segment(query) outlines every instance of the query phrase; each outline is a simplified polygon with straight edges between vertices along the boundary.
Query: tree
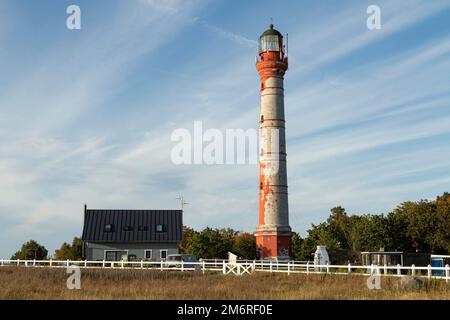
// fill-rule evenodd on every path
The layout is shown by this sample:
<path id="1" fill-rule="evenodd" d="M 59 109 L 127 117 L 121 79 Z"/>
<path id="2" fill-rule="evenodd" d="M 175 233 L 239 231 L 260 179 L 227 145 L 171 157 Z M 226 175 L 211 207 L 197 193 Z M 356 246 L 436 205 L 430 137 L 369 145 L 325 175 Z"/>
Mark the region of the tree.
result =
<path id="1" fill-rule="evenodd" d="M 436 240 L 435 244 L 439 251 L 443 253 L 450 253 L 450 194 L 446 192 L 441 196 L 436 197 L 436 221 L 435 240 Z"/>
<path id="2" fill-rule="evenodd" d="M 54 257 L 54 259 L 59 260 L 80 260 L 84 257 L 82 257 L 83 249 L 83 244 L 81 239 L 76 237 L 72 240 L 72 245 L 70 245 L 65 242 L 63 243 L 59 249 L 55 250 Z"/>
<path id="3" fill-rule="evenodd" d="M 48 252 L 46 248 L 38 243 L 34 240 L 31 240 L 22 245 L 22 246 L 20 250 L 14 254 L 11 258 L 13 260 L 19 259 L 24 260 L 30 260 L 34 259 L 39 260 L 43 260 L 47 258 L 47 256 Z"/>
<path id="4" fill-rule="evenodd" d="M 331 213 L 327 221 L 327 227 L 326 225 L 327 233 L 326 238 L 332 237 L 333 241 L 333 245 L 334 249 L 347 249 L 350 247 L 349 240 L 350 229 L 349 224 L 349 218 L 344 208 L 340 206 L 330 209 Z"/>
<path id="5" fill-rule="evenodd" d="M 71 260 L 82 260 L 83 258 L 83 242 L 80 238 L 76 237 L 75 237 L 72 242 L 71 255 Z"/>
<path id="6" fill-rule="evenodd" d="M 302 249 L 303 240 L 299 234 L 293 231 L 291 240 L 292 250 L 292 256 L 294 260 L 298 261 L 302 261 L 304 260 L 303 256 Z"/>
<path id="7" fill-rule="evenodd" d="M 179 249 L 181 253 L 192 253 L 192 245 L 194 241 L 196 236 L 200 233 L 191 228 L 186 226 L 183 226 L 183 237 L 182 241 L 178 246 Z"/>
<path id="8" fill-rule="evenodd" d="M 71 247 L 68 243 L 64 242 L 59 249 L 55 250 L 53 257 L 56 260 L 70 260 L 71 251 Z"/>
<path id="9" fill-rule="evenodd" d="M 411 243 L 414 249 L 419 252 L 432 251 L 439 245 L 436 242 L 437 213 L 435 201 L 421 200 L 416 202 L 407 201 L 398 206 L 394 211 L 394 215 L 398 215 L 400 219 L 404 221 L 406 225 L 406 234 L 407 238 Z"/>
<path id="10" fill-rule="evenodd" d="M 393 212 L 390 212 L 387 217 L 387 232 L 389 235 L 388 243 L 386 246 L 387 249 L 393 251 L 403 251 L 407 252 L 412 250 L 413 246 L 407 235 L 407 228 L 408 224 L 405 218 Z"/>
<path id="11" fill-rule="evenodd" d="M 360 219 L 355 219 L 355 224 L 352 226 L 353 230 L 352 234 L 357 234 L 357 245 L 353 246 L 354 247 L 361 251 L 377 251 L 381 248 L 385 248 L 388 242 L 389 236 L 387 232 L 387 221 L 383 214 L 378 215 L 366 215 L 360 216 Z"/>
<path id="12" fill-rule="evenodd" d="M 242 232 L 242 233 L 237 234 L 234 240 L 234 243 L 232 247 L 232 252 L 240 257 L 244 259 L 252 260 L 256 258 L 256 240 L 255 236 L 249 233 Z"/>
<path id="13" fill-rule="evenodd" d="M 306 261 L 311 261 L 313 257 L 314 252 L 316 251 L 317 245 L 329 245 L 334 246 L 330 242 L 324 243 L 325 239 L 324 240 L 325 228 L 325 223 L 321 223 L 323 224 L 315 225 L 313 224 L 311 228 L 307 231 L 308 233 L 307 237 L 303 239 L 301 243 L 300 248 L 296 254 L 295 260 Z M 295 246 L 294 249 L 295 251 Z"/>
<path id="14" fill-rule="evenodd" d="M 227 258 L 229 250 L 231 252 L 234 243 L 234 239 L 237 233 L 237 232 L 231 229 L 213 229 L 208 227 L 201 232 L 195 236 L 191 246 L 192 253 L 198 257 L 206 259 L 219 258 L 223 259 Z"/>

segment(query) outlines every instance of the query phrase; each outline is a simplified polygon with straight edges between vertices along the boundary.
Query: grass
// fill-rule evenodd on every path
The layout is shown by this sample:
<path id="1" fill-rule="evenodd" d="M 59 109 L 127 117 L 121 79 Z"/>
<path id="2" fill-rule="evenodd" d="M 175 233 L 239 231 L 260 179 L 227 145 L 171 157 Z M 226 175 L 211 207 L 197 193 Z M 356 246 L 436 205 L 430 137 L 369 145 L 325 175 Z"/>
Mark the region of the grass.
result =
<path id="1" fill-rule="evenodd" d="M 419 288 L 411 289 L 402 288 L 398 285 L 399 279 L 392 277 L 382 277 L 381 290 L 369 290 L 366 285 L 367 277 L 356 275 L 323 275 L 255 273 L 251 275 L 238 276 L 215 273 L 200 274 L 189 272 L 142 270 L 121 270 L 81 269 L 81 290 L 67 290 L 66 285 L 67 275 L 65 269 L 10 267 L 0 267 L 0 299 L 187 299 L 307 299 L 450 299 L 450 285 L 441 280 L 425 280 L 424 285 Z"/>

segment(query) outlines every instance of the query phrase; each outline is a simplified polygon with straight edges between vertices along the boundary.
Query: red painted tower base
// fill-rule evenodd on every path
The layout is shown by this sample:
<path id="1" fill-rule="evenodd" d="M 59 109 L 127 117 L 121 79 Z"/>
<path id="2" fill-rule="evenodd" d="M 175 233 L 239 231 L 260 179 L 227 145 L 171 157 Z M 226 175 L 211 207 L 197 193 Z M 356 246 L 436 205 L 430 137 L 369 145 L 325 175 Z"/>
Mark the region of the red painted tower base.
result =
<path id="1" fill-rule="evenodd" d="M 287 259 L 292 256 L 291 240 L 291 236 L 280 236 L 274 235 L 270 236 L 264 235 L 258 236 L 256 232 L 256 244 L 258 252 L 259 257 L 257 258 L 262 259 L 276 257 L 278 257 Z"/>

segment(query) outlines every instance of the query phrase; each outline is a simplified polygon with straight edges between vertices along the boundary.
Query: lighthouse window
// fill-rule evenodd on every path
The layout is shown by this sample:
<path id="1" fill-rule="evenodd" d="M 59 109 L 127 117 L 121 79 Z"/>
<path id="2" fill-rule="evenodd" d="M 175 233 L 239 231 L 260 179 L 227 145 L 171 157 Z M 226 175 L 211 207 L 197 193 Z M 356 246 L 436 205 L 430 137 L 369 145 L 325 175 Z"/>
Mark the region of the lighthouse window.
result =
<path id="1" fill-rule="evenodd" d="M 265 36 L 263 36 L 260 40 L 260 52 L 267 51 L 279 51 L 278 35 L 267 35 Z"/>

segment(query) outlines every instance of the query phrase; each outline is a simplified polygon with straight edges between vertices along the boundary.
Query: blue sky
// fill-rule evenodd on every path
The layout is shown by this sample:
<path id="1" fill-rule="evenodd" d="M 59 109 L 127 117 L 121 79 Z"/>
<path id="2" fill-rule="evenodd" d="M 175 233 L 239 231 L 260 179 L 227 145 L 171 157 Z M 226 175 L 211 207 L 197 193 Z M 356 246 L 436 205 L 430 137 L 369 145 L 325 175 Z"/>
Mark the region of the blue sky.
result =
<path id="1" fill-rule="evenodd" d="M 258 37 L 267 27 L 271 18 L 280 32 L 289 33 L 289 68 L 285 81 L 290 219 L 292 228 L 304 235 L 311 224 L 323 221 L 333 206 L 343 205 L 350 214 L 387 213 L 402 201 L 433 198 L 450 188 L 450 1 L 276 1 L 137 0 L 133 1 L 49 1 L 1 0 L 0 9 L 0 257 L 7 258 L 31 237 L 52 251 L 81 233 L 84 203 L 93 208 L 179 208 L 177 196 L 181 192 L 189 203 L 185 210 L 184 223 L 198 229 L 208 226 L 254 231 L 257 221 L 258 165 L 173 165 L 170 159 L 171 133 L 177 128 L 192 128 L 194 120 L 202 120 L 205 128 L 258 128 L 259 80 L 254 65 Z M 82 14 L 82 30 L 69 31 L 66 27 L 66 7 L 71 4 L 80 5 Z M 381 7 L 382 30 L 368 30 L 366 9 L 372 3 Z"/>

